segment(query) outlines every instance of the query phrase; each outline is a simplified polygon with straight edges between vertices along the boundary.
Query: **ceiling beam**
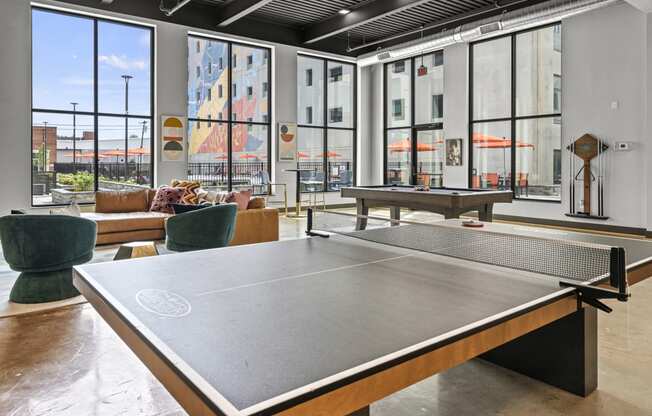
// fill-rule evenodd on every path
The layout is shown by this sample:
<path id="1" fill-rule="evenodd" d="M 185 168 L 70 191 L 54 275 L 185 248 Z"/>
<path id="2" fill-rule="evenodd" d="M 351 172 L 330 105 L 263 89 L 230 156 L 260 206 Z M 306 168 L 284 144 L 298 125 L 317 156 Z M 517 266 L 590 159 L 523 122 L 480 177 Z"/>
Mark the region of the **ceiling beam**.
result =
<path id="1" fill-rule="evenodd" d="M 309 26 L 305 32 L 304 43 L 312 43 L 352 29 L 356 27 L 382 18 L 420 5 L 428 2 L 431 0 L 375 0 L 344 15 L 338 15 L 319 23 Z"/>
<path id="2" fill-rule="evenodd" d="M 224 6 L 220 9 L 218 26 L 223 27 L 227 26 L 271 2 L 273 0 L 234 0 Z"/>

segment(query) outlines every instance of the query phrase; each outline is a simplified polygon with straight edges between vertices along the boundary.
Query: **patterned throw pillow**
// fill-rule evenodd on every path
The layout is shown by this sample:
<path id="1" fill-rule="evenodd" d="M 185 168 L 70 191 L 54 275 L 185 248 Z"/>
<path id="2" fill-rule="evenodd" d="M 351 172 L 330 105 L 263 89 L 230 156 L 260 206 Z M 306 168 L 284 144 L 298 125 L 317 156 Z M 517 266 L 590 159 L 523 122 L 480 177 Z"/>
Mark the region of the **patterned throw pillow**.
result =
<path id="1" fill-rule="evenodd" d="M 159 212 L 171 214 L 173 213 L 172 205 L 180 202 L 185 192 L 185 188 L 163 186 L 158 189 L 150 207 L 150 211 L 155 212 Z"/>
<path id="2" fill-rule="evenodd" d="M 247 209 L 262 209 L 266 207 L 266 202 L 264 198 L 260 197 L 253 197 L 248 203 Z"/>
<path id="3" fill-rule="evenodd" d="M 225 201 L 227 203 L 236 203 L 238 206 L 238 210 L 246 210 L 248 206 L 249 201 L 251 197 L 252 191 L 250 190 L 243 190 L 239 192 L 231 192 L 227 197 Z"/>
<path id="4" fill-rule="evenodd" d="M 199 199 L 196 193 L 196 190 L 200 189 L 201 186 L 199 181 L 173 180 L 170 186 L 177 188 L 183 188 L 185 191 L 181 201 L 184 204 L 195 205 L 199 203 Z"/>

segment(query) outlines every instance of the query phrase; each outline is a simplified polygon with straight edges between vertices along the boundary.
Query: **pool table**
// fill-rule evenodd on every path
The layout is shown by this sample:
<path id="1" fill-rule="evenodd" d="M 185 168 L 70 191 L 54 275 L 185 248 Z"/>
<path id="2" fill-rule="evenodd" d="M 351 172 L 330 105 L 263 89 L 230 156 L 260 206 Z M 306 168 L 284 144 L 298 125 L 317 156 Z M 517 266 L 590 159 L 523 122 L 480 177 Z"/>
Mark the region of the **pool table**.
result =
<path id="1" fill-rule="evenodd" d="M 356 198 L 357 214 L 367 216 L 369 207 L 390 207 L 390 213 L 391 219 L 400 220 L 400 208 L 430 211 L 444 215 L 446 219 L 457 218 L 462 214 L 471 211 L 478 211 L 478 218 L 482 221 L 492 221 L 493 203 L 512 203 L 513 194 L 511 190 L 472 189 L 464 188 L 431 188 L 427 191 L 417 191 L 414 186 L 400 185 L 381 185 L 377 186 L 345 187 L 341 189 L 341 197 Z M 366 220 L 359 217 L 355 228 L 360 230 L 366 228 Z"/>

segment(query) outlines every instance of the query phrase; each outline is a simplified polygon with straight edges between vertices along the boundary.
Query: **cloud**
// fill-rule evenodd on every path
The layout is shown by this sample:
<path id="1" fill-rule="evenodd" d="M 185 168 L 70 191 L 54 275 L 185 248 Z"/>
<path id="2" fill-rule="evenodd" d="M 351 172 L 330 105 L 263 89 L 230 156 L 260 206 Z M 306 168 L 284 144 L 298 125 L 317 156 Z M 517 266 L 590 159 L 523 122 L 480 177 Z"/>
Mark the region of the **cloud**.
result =
<path id="1" fill-rule="evenodd" d="M 100 55 L 98 59 L 100 63 L 103 63 L 109 66 L 123 70 L 135 69 L 136 70 L 143 70 L 146 68 L 146 64 L 144 60 L 129 60 L 125 55 L 119 56 L 113 54 L 111 55 Z"/>

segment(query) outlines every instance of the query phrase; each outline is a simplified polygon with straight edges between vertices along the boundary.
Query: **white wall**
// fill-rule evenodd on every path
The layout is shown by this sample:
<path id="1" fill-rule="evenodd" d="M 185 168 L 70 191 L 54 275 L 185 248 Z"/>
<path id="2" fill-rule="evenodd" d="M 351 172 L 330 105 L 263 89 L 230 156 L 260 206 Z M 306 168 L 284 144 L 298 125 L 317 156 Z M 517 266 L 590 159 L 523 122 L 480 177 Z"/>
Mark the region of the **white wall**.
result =
<path id="1" fill-rule="evenodd" d="M 633 150 L 628 152 L 610 152 L 605 195 L 605 213 L 611 217 L 606 224 L 652 229 L 652 192 L 646 191 L 652 184 L 652 146 L 648 143 L 652 134 L 652 93 L 652 18 L 625 3 L 620 3 L 566 19 L 562 23 L 562 111 L 563 115 L 562 132 L 563 145 L 587 132 L 607 141 L 628 141 L 634 144 Z M 445 167 L 445 186 L 468 186 L 468 44 L 457 44 L 444 48 L 444 138 L 463 138 L 465 165 L 461 167 Z M 562 161 L 562 203 L 523 201 L 497 205 L 493 211 L 500 214 L 568 221 L 583 221 L 563 215 L 569 210 L 569 153 L 564 150 Z M 376 183 L 382 183 L 382 107 L 372 115 L 381 119 L 376 124 L 374 149 L 372 165 L 381 168 L 374 177 Z M 382 73 L 382 63 L 371 67 L 376 73 Z M 382 76 L 373 85 L 381 91 L 382 87 Z M 618 109 L 612 111 L 611 104 L 618 101 Z"/>
<path id="2" fill-rule="evenodd" d="M 31 19 L 30 2 L 25 0 L 2 0 L 4 12 L 0 14 L 0 53 L 2 57 L 0 69 L 0 119 L 3 135 L 0 139 L 0 167 L 11 174 L 0 176 L 0 185 L 6 195 L 0 199 L 0 214 L 6 213 L 13 208 L 29 208 L 31 203 L 30 178 L 30 160 L 31 62 Z M 159 127 L 160 115 L 177 114 L 187 114 L 187 32 L 195 29 L 179 25 L 110 13 L 100 12 L 102 16 L 128 20 L 153 25 L 156 29 L 156 110 L 155 114 L 156 134 L 156 185 L 164 184 L 175 178 L 184 178 L 187 173 L 187 164 L 183 162 L 161 162 L 160 157 Z M 272 146 L 275 151 L 276 121 L 297 122 L 297 99 L 296 64 L 298 48 L 289 46 L 257 41 L 250 41 L 256 44 L 267 46 L 273 49 L 275 66 L 273 70 L 274 80 L 272 87 L 274 100 L 272 123 Z M 294 205 L 295 173 L 288 173 L 283 170 L 294 167 L 294 163 L 274 163 L 274 175 L 277 182 L 287 183 L 291 204 Z M 41 3 L 97 15 L 97 10 L 46 0 Z M 328 203 L 352 202 L 341 199 L 338 193 L 328 193 L 327 198 Z M 204 34 L 247 41 L 245 38 L 222 35 L 217 32 L 195 30 Z M 349 59 L 337 55 L 323 54 L 338 59 Z M 273 159 L 277 158 L 274 150 Z"/>
<path id="3" fill-rule="evenodd" d="M 468 44 L 457 44 L 444 48 L 444 139 L 463 138 L 463 160 L 468 160 L 468 88 Z M 444 166 L 444 187 L 468 187 L 468 165 L 466 161 L 462 166 Z"/>
<path id="4" fill-rule="evenodd" d="M 644 114 L 646 95 L 646 38 L 646 15 L 625 3 L 621 3 L 562 20 L 562 143 L 565 148 L 571 138 L 576 139 L 586 132 L 612 143 L 616 141 L 627 141 L 635 144 L 630 152 L 609 152 L 605 190 L 605 213 L 611 219 L 595 222 L 632 227 L 649 228 L 646 212 L 646 189 L 652 184 L 644 174 L 646 166 L 645 150 L 649 147 L 649 136 L 644 133 L 646 118 Z M 521 216 L 530 216 L 558 220 L 570 220 L 563 214 L 569 211 L 569 153 L 564 150 L 562 160 L 562 204 L 544 202 L 518 201 L 510 205 L 502 204 L 495 208 L 496 213 Z M 618 103 L 618 109 L 610 108 L 613 101 Z M 581 182 L 576 189 L 577 194 L 581 192 Z M 596 197 L 595 187 L 591 193 Z M 576 159 L 577 170 L 580 160 Z"/>
<path id="5" fill-rule="evenodd" d="M 31 33 L 29 23 L 30 15 L 29 2 L 22 0 L 3 0 L 0 18 L 0 127 L 2 125 L 0 139 L 0 187 L 4 196 L 0 199 L 0 214 L 4 214 L 13 208 L 26 208 L 31 197 L 30 190 L 31 151 L 30 146 L 31 76 L 30 69 Z"/>
<path id="6" fill-rule="evenodd" d="M 647 180 L 652 172 L 652 147 L 648 143 L 652 130 L 652 57 L 652 18 L 625 3 L 621 3 L 563 20 L 563 142 L 587 132 L 612 142 L 616 140 L 634 142 L 631 152 L 612 152 L 607 181 L 605 208 L 610 224 L 652 229 L 652 180 Z M 0 213 L 30 206 L 30 50 L 30 4 L 24 0 L 3 0 L 3 12 L 0 17 L 0 113 L 3 134 L 0 138 L 0 166 L 7 174 L 0 176 L 0 185 L 5 192 L 0 200 Z M 382 183 L 383 135 L 382 123 L 383 74 L 382 64 L 360 70 L 359 178 L 361 185 Z M 157 27 L 157 70 L 156 124 L 161 114 L 186 114 L 186 35 L 188 27 L 151 21 Z M 460 44 L 445 48 L 445 92 L 444 125 L 446 138 L 462 137 L 465 143 L 464 156 L 468 159 L 468 45 Z M 275 53 L 273 135 L 278 121 L 297 121 L 296 47 L 270 44 Z M 563 204 L 523 201 L 497 207 L 496 213 L 561 220 L 567 220 L 564 214 L 568 209 L 568 153 L 564 151 L 562 195 Z M 185 177 L 186 163 L 161 162 L 157 155 L 157 184 L 163 184 L 176 177 Z M 468 165 L 456 168 L 446 167 L 446 186 L 466 186 Z M 295 175 L 283 171 L 294 164 L 275 162 L 275 180 L 289 184 L 290 199 L 293 200 Z M 329 203 L 349 202 L 340 199 L 337 193 L 329 193 Z M 617 110 L 610 109 L 613 101 L 618 102 Z"/>

